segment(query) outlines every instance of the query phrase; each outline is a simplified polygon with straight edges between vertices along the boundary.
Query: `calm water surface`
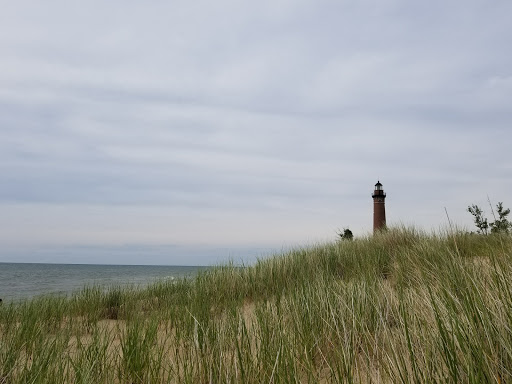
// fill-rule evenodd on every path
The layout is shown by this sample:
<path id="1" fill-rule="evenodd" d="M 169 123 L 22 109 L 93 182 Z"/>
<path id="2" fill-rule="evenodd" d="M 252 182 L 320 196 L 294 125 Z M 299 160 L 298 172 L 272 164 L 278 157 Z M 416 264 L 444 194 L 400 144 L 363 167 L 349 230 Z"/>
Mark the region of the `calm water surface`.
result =
<path id="1" fill-rule="evenodd" d="M 85 286 L 96 285 L 105 287 L 112 286 L 134 285 L 143 286 L 162 279 L 173 279 L 185 276 L 192 276 L 209 267 L 185 266 L 135 266 L 113 265 L 82 265 L 58 264 L 0 263 L 0 298 L 5 302 L 33 297 L 38 295 L 47 294 L 64 295 L 81 289 Z"/>

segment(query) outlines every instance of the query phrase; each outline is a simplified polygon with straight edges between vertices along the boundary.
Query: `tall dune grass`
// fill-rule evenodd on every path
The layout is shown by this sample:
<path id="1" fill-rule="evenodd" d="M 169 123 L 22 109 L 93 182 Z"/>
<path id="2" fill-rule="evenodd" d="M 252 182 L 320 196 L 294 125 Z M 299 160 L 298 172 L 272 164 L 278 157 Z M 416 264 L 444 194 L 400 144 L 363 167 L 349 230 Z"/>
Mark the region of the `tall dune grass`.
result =
<path id="1" fill-rule="evenodd" d="M 505 235 L 480 236 L 462 232 L 427 234 L 414 229 L 396 228 L 376 235 L 351 241 L 298 248 L 243 268 L 232 265 L 221 266 L 201 273 L 195 278 L 158 282 L 144 289 L 111 287 L 107 292 L 90 286 L 68 298 L 42 297 L 20 303 L 0 305 L 0 383 L 198 383 L 228 383 L 401 382 L 504 383 L 512 381 L 512 237 Z"/>

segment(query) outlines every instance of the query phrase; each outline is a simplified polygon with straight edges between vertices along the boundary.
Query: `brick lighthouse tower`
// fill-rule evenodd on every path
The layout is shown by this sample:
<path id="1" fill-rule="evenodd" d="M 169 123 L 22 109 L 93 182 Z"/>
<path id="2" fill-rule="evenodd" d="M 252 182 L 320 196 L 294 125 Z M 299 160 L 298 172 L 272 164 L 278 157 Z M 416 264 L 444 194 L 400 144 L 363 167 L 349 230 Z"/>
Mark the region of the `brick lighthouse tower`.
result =
<path id="1" fill-rule="evenodd" d="M 382 187 L 382 185 L 379 180 L 375 186 L 375 189 L 372 195 L 374 203 L 373 228 L 374 232 L 386 228 L 386 223 L 385 202 L 386 194 Z"/>

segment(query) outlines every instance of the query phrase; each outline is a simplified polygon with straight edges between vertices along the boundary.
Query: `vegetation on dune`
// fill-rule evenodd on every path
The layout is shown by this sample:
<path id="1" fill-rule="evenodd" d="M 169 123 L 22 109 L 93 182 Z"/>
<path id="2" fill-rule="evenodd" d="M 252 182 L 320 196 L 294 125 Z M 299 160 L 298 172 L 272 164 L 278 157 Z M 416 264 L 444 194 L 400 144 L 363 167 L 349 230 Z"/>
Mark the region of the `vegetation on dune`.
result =
<path id="1" fill-rule="evenodd" d="M 141 290 L 112 287 L 107 293 L 97 288 L 87 288 L 70 298 L 43 297 L 16 304 L 5 304 L 0 307 L 0 383 L 34 382 L 125 383 L 169 382 L 174 383 L 407 382 L 499 383 L 512 382 L 512 237 L 503 231 L 484 236 L 459 232 L 428 235 L 414 229 L 392 228 L 374 236 L 293 250 L 244 268 L 227 264 L 201 273 L 196 278 L 160 282 Z"/>
<path id="2" fill-rule="evenodd" d="M 346 240 L 348 241 L 353 240 L 353 236 L 354 238 L 352 231 L 348 228 L 344 228 L 343 232 L 342 230 L 338 231 L 339 240 Z"/>
<path id="3" fill-rule="evenodd" d="M 482 234 L 488 234 L 489 230 L 493 233 L 503 232 L 508 233 L 512 230 L 512 222 L 508 221 L 508 216 L 510 213 L 510 209 L 505 209 L 502 202 L 499 202 L 496 206 L 496 213 L 494 210 L 489 200 L 489 203 L 495 220 L 489 223 L 488 219 L 484 216 L 484 212 L 479 206 L 475 204 L 468 206 L 467 211 L 473 215 L 475 225 L 477 228 L 477 233 Z M 497 212 L 498 217 L 495 216 Z"/>

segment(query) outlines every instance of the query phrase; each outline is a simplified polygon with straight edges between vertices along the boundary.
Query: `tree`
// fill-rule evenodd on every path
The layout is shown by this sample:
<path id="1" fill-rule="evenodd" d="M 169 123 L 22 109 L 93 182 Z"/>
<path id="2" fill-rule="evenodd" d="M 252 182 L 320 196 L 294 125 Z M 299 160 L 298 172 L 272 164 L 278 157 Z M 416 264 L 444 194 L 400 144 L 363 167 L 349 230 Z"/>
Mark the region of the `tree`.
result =
<path id="1" fill-rule="evenodd" d="M 509 233 L 510 229 L 512 229 L 512 223 L 506 218 L 510 213 L 510 209 L 504 209 L 502 201 L 496 205 L 498 216 L 497 220 L 495 216 L 495 221 L 492 223 L 490 223 L 491 231 L 493 233 L 502 232 Z"/>
<path id="2" fill-rule="evenodd" d="M 353 235 L 352 231 L 348 228 L 346 228 L 342 231 L 344 232 L 339 231 L 338 234 L 339 235 L 341 240 L 349 240 L 347 241 L 353 240 Z"/>
<path id="3" fill-rule="evenodd" d="M 475 226 L 478 227 L 477 232 L 481 234 L 487 234 L 489 225 L 487 219 L 483 216 L 483 212 L 477 205 L 473 204 L 472 206 L 468 206 L 468 207 L 467 211 L 473 215 L 474 217 Z"/>
<path id="4" fill-rule="evenodd" d="M 496 211 L 498 215 L 497 219 L 493 209 L 494 222 L 488 222 L 487 218 L 484 217 L 484 213 L 482 209 L 478 206 L 474 204 L 468 207 L 467 211 L 473 215 L 474 217 L 475 226 L 477 227 L 477 232 L 481 234 L 488 234 L 489 229 L 490 227 L 491 233 L 497 233 L 501 232 L 508 233 L 512 230 L 512 223 L 507 218 L 510 213 L 510 209 L 505 209 L 502 202 L 499 202 L 496 206 Z"/>

